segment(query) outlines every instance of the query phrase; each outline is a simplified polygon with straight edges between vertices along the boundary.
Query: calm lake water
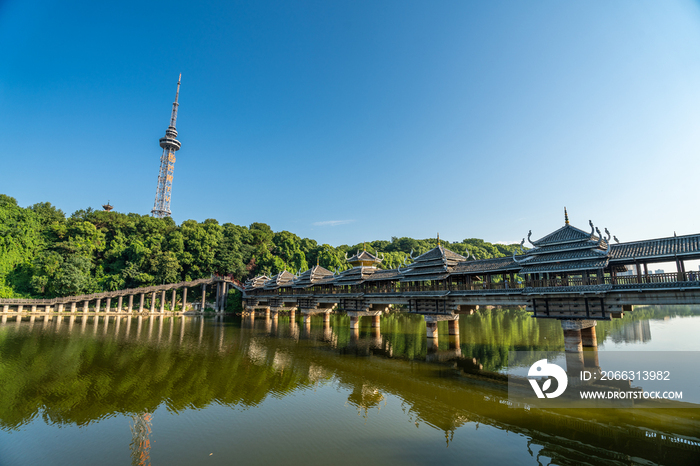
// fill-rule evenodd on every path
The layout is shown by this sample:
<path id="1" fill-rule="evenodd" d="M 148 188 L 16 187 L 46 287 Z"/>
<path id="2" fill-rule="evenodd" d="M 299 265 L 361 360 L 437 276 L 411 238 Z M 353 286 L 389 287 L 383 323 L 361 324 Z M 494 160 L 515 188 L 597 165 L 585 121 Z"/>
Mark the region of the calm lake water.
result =
<path id="1" fill-rule="evenodd" d="M 521 311 L 492 310 L 461 317 L 459 341 L 448 338 L 447 322 L 440 323 L 438 348 L 428 348 L 423 318 L 397 313 L 385 315 L 378 332 L 363 318 L 359 335 L 350 333 L 348 316 L 334 314 L 328 327 L 319 316 L 308 327 L 283 315 L 277 322 L 267 319 L 175 317 L 70 318 L 14 322 L 13 318 L 0 325 L 0 465 L 249 464 L 503 464 L 514 465 L 579 464 L 699 464 L 700 452 L 700 409 L 528 410 L 507 407 L 507 386 L 502 376 L 508 364 L 508 351 L 564 351 L 563 335 L 558 321 L 535 320 Z M 597 324 L 599 351 L 700 351 L 700 311 L 689 307 L 641 307 L 619 320 Z"/>

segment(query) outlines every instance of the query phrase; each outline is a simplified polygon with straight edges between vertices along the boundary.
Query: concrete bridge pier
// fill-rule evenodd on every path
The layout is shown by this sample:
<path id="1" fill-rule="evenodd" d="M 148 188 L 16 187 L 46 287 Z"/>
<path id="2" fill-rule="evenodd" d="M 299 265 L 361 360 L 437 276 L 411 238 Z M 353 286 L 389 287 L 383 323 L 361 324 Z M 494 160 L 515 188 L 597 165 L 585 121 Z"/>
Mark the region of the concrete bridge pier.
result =
<path id="1" fill-rule="evenodd" d="M 206 305 L 206 284 L 202 284 L 202 288 L 201 305 L 201 312 L 204 312 Z"/>
<path id="2" fill-rule="evenodd" d="M 350 329 L 353 330 L 358 330 L 359 328 L 360 316 L 355 315 L 351 315 L 350 318 Z"/>
<path id="3" fill-rule="evenodd" d="M 31 308 L 31 312 L 34 313 L 37 311 L 37 307 L 36 305 L 32 305 Z"/>
<path id="4" fill-rule="evenodd" d="M 290 318 L 293 323 L 295 320 L 296 312 L 296 308 L 292 308 L 291 310 L 290 308 Z"/>
<path id="5" fill-rule="evenodd" d="M 459 336 L 459 316 L 455 316 L 455 319 L 451 320 L 448 321 L 448 334 L 451 336 Z"/>
<path id="6" fill-rule="evenodd" d="M 48 314 L 51 310 L 51 306 L 50 305 L 46 305 L 45 307 L 44 305 L 44 312 Z"/>
<path id="7" fill-rule="evenodd" d="M 151 314 L 155 312 L 156 297 L 156 293 L 154 290 L 151 294 L 150 305 L 150 312 Z"/>
<path id="8" fill-rule="evenodd" d="M 7 315 L 3 314 L 1 318 L 1 323 L 4 324 L 7 322 Z"/>
<path id="9" fill-rule="evenodd" d="M 372 327 L 377 329 L 380 328 L 380 320 L 381 316 L 379 315 L 376 315 L 372 316 Z"/>
<path id="10" fill-rule="evenodd" d="M 64 311 L 64 306 L 66 306 L 62 303 L 58 304 L 58 307 L 57 312 L 59 313 L 63 313 Z"/>
<path id="11" fill-rule="evenodd" d="M 87 300 L 86 299 L 83 303 L 83 314 L 87 314 L 89 311 L 89 301 Z"/>
<path id="12" fill-rule="evenodd" d="M 5 313 L 9 312 L 9 305 L 3 305 L 3 309 L 2 312 Z"/>
<path id="13" fill-rule="evenodd" d="M 166 291 L 164 289 L 161 293 L 160 303 L 160 307 L 159 311 L 162 315 L 165 311 Z"/>
<path id="14" fill-rule="evenodd" d="M 19 313 L 23 312 L 23 305 L 19 304 L 21 305 L 18 305 L 17 309 L 17 313 Z"/>
<path id="15" fill-rule="evenodd" d="M 97 313 L 99 313 L 101 310 L 101 300 L 99 297 L 97 300 L 96 298 L 95 311 Z"/>
<path id="16" fill-rule="evenodd" d="M 105 311 L 107 313 L 111 312 L 111 298 L 106 298 Z"/>
<path id="17" fill-rule="evenodd" d="M 188 288 L 186 287 L 185 286 L 183 290 L 182 305 L 182 312 L 186 312 L 187 300 L 187 296 Z"/>
<path id="18" fill-rule="evenodd" d="M 581 320 L 561 320 L 565 343 L 565 351 L 577 353 L 582 352 L 584 347 L 583 340 L 582 330 L 584 330 L 586 335 L 586 347 L 592 347 L 596 343 L 595 338 L 595 330 L 596 320 Z"/>
<path id="19" fill-rule="evenodd" d="M 172 291 L 171 308 L 171 312 L 175 312 L 176 310 L 176 289 L 173 289 Z"/>
<path id="20" fill-rule="evenodd" d="M 115 312 L 120 313 L 122 312 L 123 308 L 123 296 L 119 296 L 118 298 L 117 307 L 115 311 Z"/>
<path id="21" fill-rule="evenodd" d="M 77 304 L 76 302 L 72 302 L 70 311 L 72 314 L 77 313 Z"/>
<path id="22" fill-rule="evenodd" d="M 427 337 L 429 339 L 434 339 L 436 342 L 438 338 L 438 334 L 437 321 L 433 320 L 428 320 L 426 317 L 426 321 Z"/>

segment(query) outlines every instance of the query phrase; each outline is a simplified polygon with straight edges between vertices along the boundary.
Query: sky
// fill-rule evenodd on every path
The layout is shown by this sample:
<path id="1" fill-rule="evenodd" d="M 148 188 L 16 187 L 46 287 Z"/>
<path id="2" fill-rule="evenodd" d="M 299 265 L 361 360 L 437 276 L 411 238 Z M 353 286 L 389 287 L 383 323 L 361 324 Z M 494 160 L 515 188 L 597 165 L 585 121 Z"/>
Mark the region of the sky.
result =
<path id="1" fill-rule="evenodd" d="M 518 242 L 529 233 L 537 239 L 564 225 L 563 207 L 567 207 L 572 225 L 588 231 L 588 219 L 617 236 L 622 242 L 700 232 L 700 210 L 697 205 L 700 139 L 700 4 L 696 1 L 407 1 L 226 1 L 108 2 L 0 0 L 0 192 L 16 198 L 21 206 L 48 201 L 68 213 L 110 202 L 117 211 L 149 214 L 154 202 L 161 149 L 158 144 L 168 125 L 178 74 L 182 73 L 177 130 L 183 148 L 176 154 L 171 209 L 175 221 L 215 219 L 240 225 L 260 222 L 335 246 L 395 237 L 440 238 L 451 241 L 477 237 L 492 242 Z"/>

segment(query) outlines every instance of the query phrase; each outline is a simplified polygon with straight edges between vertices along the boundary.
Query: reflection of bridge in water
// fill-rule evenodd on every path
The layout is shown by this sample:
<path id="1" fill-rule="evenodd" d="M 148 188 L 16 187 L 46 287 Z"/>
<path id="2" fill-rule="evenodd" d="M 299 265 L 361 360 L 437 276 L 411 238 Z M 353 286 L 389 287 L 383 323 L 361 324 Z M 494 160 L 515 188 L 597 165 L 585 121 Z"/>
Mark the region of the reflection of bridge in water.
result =
<path id="1" fill-rule="evenodd" d="M 110 391 L 87 389 L 91 414 L 102 418 L 112 412 L 151 413 L 164 401 L 176 411 L 192 406 L 191 382 L 180 379 L 197 367 L 207 367 L 207 379 L 197 380 L 207 398 L 196 401 L 195 406 L 202 407 L 211 403 L 257 405 L 268 395 L 280 396 L 302 387 L 334 380 L 348 391 L 348 402 L 367 417 L 393 395 L 403 401 L 406 415 L 443 431 L 448 442 L 458 428 L 483 425 L 526 436 L 532 445 L 543 447 L 539 454 L 560 462 L 598 458 L 603 461 L 622 460 L 631 456 L 657 462 L 693 463 L 700 451 L 697 418 L 686 410 L 655 410 L 648 418 L 624 410 L 588 412 L 584 410 L 556 411 L 534 410 L 527 412 L 509 408 L 504 375 L 485 371 L 474 358 L 440 357 L 431 362 L 400 359 L 380 333 L 368 325 L 359 332 L 349 332 L 346 316 L 332 316 L 328 323 L 320 318 L 308 319 L 279 316 L 276 322 L 271 318 L 244 318 L 239 329 L 237 320 L 151 316 L 138 317 L 68 316 L 60 320 L 38 315 L 34 322 L 6 323 L 11 327 L 28 329 L 33 324 L 36 336 L 79 334 L 87 337 L 64 339 L 73 349 L 83 341 L 106 345 L 104 349 L 91 343 L 85 350 L 105 357 L 96 371 L 100 378 L 104 376 L 103 366 L 145 368 L 139 375 L 139 392 L 125 398 Z M 46 392 L 47 409 L 55 413 L 78 406 L 50 405 L 63 398 Z M 574 359 L 589 368 L 599 365 L 589 350 Z M 242 373 L 230 372 L 237 367 L 255 375 L 256 384 L 246 383 Z M 150 381 L 150 363 L 131 356 L 151 360 L 161 371 Z M 153 389 L 168 380 L 167 395 L 161 395 Z M 456 387 L 453 376 L 437 378 L 438 374 L 461 374 L 462 380 Z M 56 361 L 43 361 L 41 367 L 61 367 Z M 120 343 L 118 352 L 108 350 L 116 338 Z M 36 367 L 29 361 L 20 361 L 22 367 Z M 304 339 L 320 344 L 297 344 Z M 148 353 L 138 349 L 145 344 L 149 346 Z M 142 429 L 135 438 L 144 439 Z M 145 450 L 136 448 L 138 458 Z M 187 401 L 183 407 L 180 397 Z"/>

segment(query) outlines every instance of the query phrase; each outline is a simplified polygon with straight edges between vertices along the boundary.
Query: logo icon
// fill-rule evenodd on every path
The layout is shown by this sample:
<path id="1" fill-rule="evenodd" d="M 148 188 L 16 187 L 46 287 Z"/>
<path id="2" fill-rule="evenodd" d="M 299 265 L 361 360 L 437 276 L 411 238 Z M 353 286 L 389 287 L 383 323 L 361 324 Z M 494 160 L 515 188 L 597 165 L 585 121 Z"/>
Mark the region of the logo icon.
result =
<path id="1" fill-rule="evenodd" d="M 528 371 L 528 377 L 537 377 L 539 378 L 548 377 L 540 387 L 537 379 L 528 379 L 538 398 L 555 398 L 561 395 L 565 390 L 568 383 L 568 379 L 565 371 L 559 366 L 555 364 L 547 362 L 547 359 L 541 359 L 533 364 Z M 550 393 L 546 392 L 551 387 L 552 377 L 557 380 L 557 389 Z"/>

